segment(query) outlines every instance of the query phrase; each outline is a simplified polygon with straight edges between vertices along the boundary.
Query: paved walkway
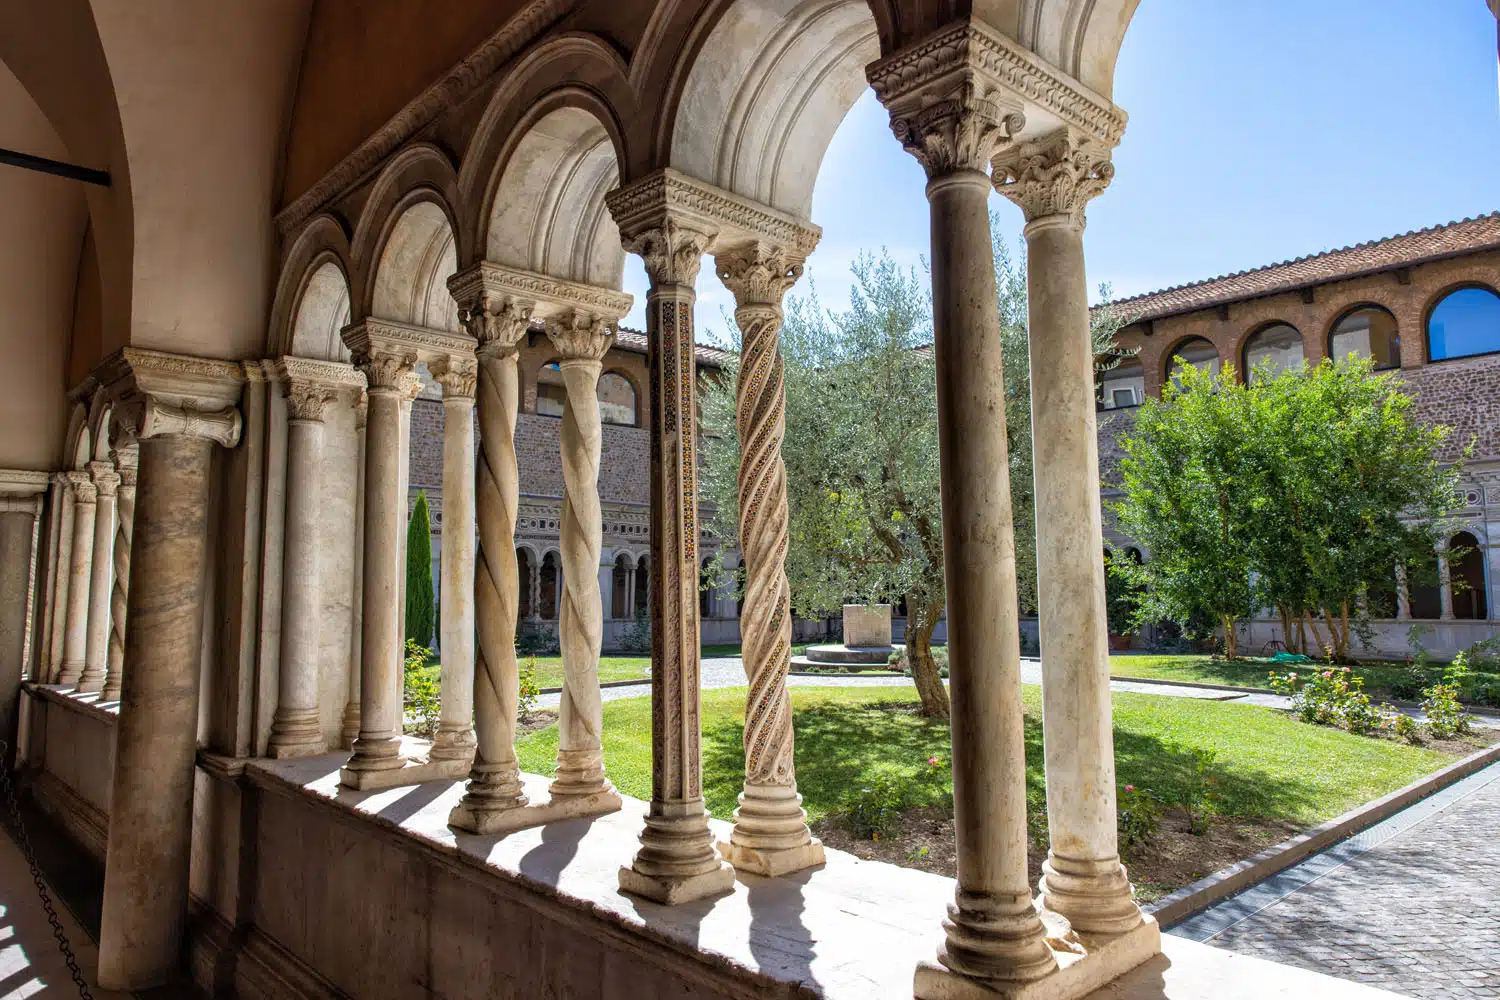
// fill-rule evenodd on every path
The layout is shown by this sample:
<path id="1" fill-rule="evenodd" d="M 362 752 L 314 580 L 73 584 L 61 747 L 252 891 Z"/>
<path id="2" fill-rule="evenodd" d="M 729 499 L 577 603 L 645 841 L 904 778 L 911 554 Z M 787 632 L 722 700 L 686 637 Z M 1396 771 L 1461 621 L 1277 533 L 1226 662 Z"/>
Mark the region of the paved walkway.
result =
<path id="1" fill-rule="evenodd" d="M 1500 1000 L 1500 774 L 1497 763 L 1283 873 L 1174 927 L 1169 933 L 1251 956 L 1264 958 L 1426 1000 Z"/>

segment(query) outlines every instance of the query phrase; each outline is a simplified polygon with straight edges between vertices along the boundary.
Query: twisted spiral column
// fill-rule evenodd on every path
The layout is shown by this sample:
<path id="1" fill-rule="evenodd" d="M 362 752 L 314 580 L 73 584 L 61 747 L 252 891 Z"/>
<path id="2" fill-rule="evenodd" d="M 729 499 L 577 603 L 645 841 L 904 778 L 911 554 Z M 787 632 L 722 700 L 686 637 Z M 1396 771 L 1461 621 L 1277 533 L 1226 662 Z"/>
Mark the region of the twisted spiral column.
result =
<path id="1" fill-rule="evenodd" d="M 474 603 L 478 635 L 474 679 L 475 754 L 465 795 L 449 816 L 449 826 L 482 833 L 497 815 L 528 804 L 521 785 L 514 745 L 519 696 L 519 678 L 514 646 L 519 604 L 519 589 L 514 537 L 520 491 L 514 437 L 519 401 L 518 345 L 529 324 L 533 303 L 486 294 L 464 308 L 463 322 L 477 341 L 476 409 L 480 438 L 476 476 L 475 512 L 479 547 L 475 566 Z"/>
<path id="2" fill-rule="evenodd" d="M 114 576 L 111 598 L 111 629 L 109 639 L 107 671 L 101 696 L 102 701 L 116 701 L 120 700 L 123 677 L 125 632 L 127 617 L 131 549 L 134 532 L 134 516 L 138 462 L 138 446 L 133 443 L 114 452 L 115 465 L 122 480 L 117 492 L 117 526 L 113 550 Z"/>
<path id="3" fill-rule="evenodd" d="M 564 488 L 560 535 L 563 575 L 563 593 L 559 616 L 559 634 L 564 676 L 559 713 L 559 742 L 557 776 L 551 787 L 552 795 L 587 795 L 609 790 L 602 759 L 602 703 L 597 670 L 602 643 L 603 613 L 598 573 L 602 542 L 602 514 L 597 485 L 601 454 L 601 420 L 596 391 L 604 356 L 616 338 L 603 319 L 576 310 L 565 318 L 547 323 L 547 334 L 562 356 L 560 366 L 567 397 L 561 425 L 561 451 Z"/>
<path id="4" fill-rule="evenodd" d="M 779 341 L 782 296 L 802 272 L 801 258 L 776 247 L 760 244 L 716 257 L 719 276 L 737 299 L 735 318 L 743 339 L 736 395 L 740 461 L 738 477 L 739 539 L 747 574 L 741 625 L 743 660 L 749 682 L 744 737 L 746 776 L 730 840 L 720 851 L 738 868 L 772 876 L 824 862 L 823 846 L 811 836 L 795 783 L 792 715 L 786 680 L 791 652 L 792 628 L 789 585 L 785 565 L 789 536 L 789 514 L 782 446 L 785 433 L 785 393 Z"/>

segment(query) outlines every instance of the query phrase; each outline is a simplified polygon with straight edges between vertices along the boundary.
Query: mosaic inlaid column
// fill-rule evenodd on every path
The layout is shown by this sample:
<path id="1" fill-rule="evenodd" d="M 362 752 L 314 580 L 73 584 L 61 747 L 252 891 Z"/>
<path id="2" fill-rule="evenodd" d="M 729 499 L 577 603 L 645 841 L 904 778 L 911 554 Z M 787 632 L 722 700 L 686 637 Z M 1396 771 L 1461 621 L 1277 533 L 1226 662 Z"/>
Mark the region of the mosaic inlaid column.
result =
<path id="1" fill-rule="evenodd" d="M 94 482 L 97 496 L 92 545 L 93 557 L 90 571 L 85 665 L 77 683 L 79 692 L 99 692 L 103 687 L 107 670 L 113 563 L 112 548 L 116 527 L 116 494 L 121 478 L 108 461 L 89 462 L 90 475 Z M 108 428 L 101 428 L 103 434 Z"/>
<path id="2" fill-rule="evenodd" d="M 1140 926 L 1142 918 L 1117 850 L 1116 785 L 1109 678 L 1110 669 L 1104 571 L 1099 555 L 1104 547 L 1099 489 L 1094 363 L 1083 246 L 1086 203 L 1106 188 L 1113 174 L 1108 148 L 1065 129 L 1035 141 L 1009 144 L 993 162 L 996 189 L 1019 206 L 1027 219 L 1029 340 L 1032 380 L 1039 617 L 1050 848 L 1039 889 L 1046 907 L 1067 917 L 1076 932 L 1116 936 Z"/>
<path id="3" fill-rule="evenodd" d="M 914 993 L 924 999 L 1009 992 L 1056 973 L 1057 965 L 1027 883 L 1024 724 L 1020 681 L 1019 618 L 1006 429 L 1002 342 L 988 213 L 989 178 L 985 170 L 991 152 L 1023 123 L 1015 109 L 995 103 L 977 85 L 960 86 L 979 70 L 964 57 L 974 39 L 959 37 L 953 47 L 938 52 L 953 65 L 938 62 L 916 77 L 900 69 L 902 57 L 893 56 L 868 68 L 872 85 L 890 113 L 893 134 L 925 168 L 931 225 L 931 276 L 945 566 L 957 886 L 935 962 L 918 965 Z"/>
<path id="4" fill-rule="evenodd" d="M 602 511 L 598 491 L 602 428 L 597 392 L 603 357 L 614 342 L 614 333 L 604 318 L 576 311 L 546 323 L 547 335 L 560 354 L 560 370 L 567 392 L 560 433 L 564 495 L 561 512 L 560 537 L 563 583 L 559 615 L 559 640 L 565 678 L 559 708 L 559 745 L 556 777 L 551 786 L 551 795 L 590 795 L 608 791 L 611 787 L 604 774 L 602 747 L 602 704 L 598 674 L 603 632 L 603 614 L 598 572 L 602 546 Z"/>
<path id="5" fill-rule="evenodd" d="M 125 348 L 103 363 L 101 378 L 114 401 L 115 417 L 141 442 L 125 644 L 126 672 L 116 730 L 115 764 L 99 935 L 98 981 L 107 990 L 137 991 L 163 984 L 179 976 L 186 944 L 206 580 L 208 568 L 209 509 L 214 446 L 232 447 L 238 442 L 242 420 L 236 406 L 245 377 L 239 364 Z"/>
<path id="6" fill-rule="evenodd" d="M 785 391 L 779 343 L 783 296 L 802 273 L 803 262 L 817 242 L 817 232 L 809 228 L 806 243 L 792 250 L 760 242 L 715 256 L 718 276 L 734 295 L 742 345 L 737 387 L 739 542 L 746 571 L 744 608 L 741 620 L 743 663 L 749 681 L 744 738 L 747 771 L 729 842 L 719 844 L 720 853 L 738 869 L 776 876 L 824 862 L 823 845 L 811 836 L 795 781 L 792 710 L 786 682 L 791 658 L 792 624 L 790 589 L 785 567 L 789 537 L 789 513 L 782 445 L 785 434 Z"/>
<path id="7" fill-rule="evenodd" d="M 630 866 L 619 870 L 620 889 L 670 904 L 721 893 L 733 887 L 733 870 L 715 851 L 702 795 L 697 453 L 696 364 L 693 313 L 696 277 L 714 234 L 676 219 L 667 206 L 664 175 L 656 175 L 610 193 L 607 203 L 620 228 L 627 250 L 642 256 L 650 281 L 647 309 L 650 427 L 650 535 L 652 655 L 652 793 L 639 850 Z"/>
<path id="8" fill-rule="evenodd" d="M 86 664 L 94 531 L 97 505 L 97 487 L 87 472 L 68 472 L 68 481 L 73 501 L 72 533 L 67 594 L 63 663 L 55 682 L 65 685 L 76 685 L 83 674 Z"/>
<path id="9" fill-rule="evenodd" d="M 519 580 L 514 540 L 519 497 L 519 477 L 514 439 L 520 396 L 518 361 L 519 344 L 528 329 L 533 303 L 484 292 L 481 275 L 466 272 L 467 285 L 449 285 L 462 308 L 465 326 L 477 344 L 476 409 L 480 438 L 475 485 L 475 513 L 478 541 L 473 590 L 478 639 L 474 671 L 475 754 L 463 800 L 450 812 L 449 826 L 479 834 L 500 830 L 507 814 L 528 804 L 521 785 L 514 745 L 519 698 L 519 681 L 515 645 L 519 605 Z"/>
<path id="10" fill-rule="evenodd" d="M 363 585 L 363 561 L 364 553 L 363 534 L 367 400 L 364 392 L 360 390 L 355 399 L 355 421 L 357 449 L 355 492 L 351 598 L 351 636 L 349 646 L 347 699 L 342 719 L 340 746 L 344 749 L 351 749 L 359 733 L 362 649 Z"/>
<path id="11" fill-rule="evenodd" d="M 114 569 L 110 603 L 111 612 L 107 670 L 101 695 L 102 701 L 119 701 L 122 689 L 131 556 L 133 540 L 138 470 L 138 443 L 126 432 L 120 433 L 117 423 L 114 447 L 111 454 L 120 478 L 120 485 L 117 492 L 117 525 L 113 548 Z"/>
<path id="12" fill-rule="evenodd" d="M 321 580 L 321 520 L 323 504 L 322 476 L 325 459 L 325 410 L 337 399 L 335 388 L 301 371 L 315 363 L 286 357 L 279 365 L 278 376 L 286 402 L 288 417 L 282 587 L 283 591 L 278 699 L 266 752 L 272 758 L 291 758 L 321 754 L 328 748 L 322 733 L 319 705 L 319 667 L 324 621 Z"/>
<path id="13" fill-rule="evenodd" d="M 478 365 L 473 357 L 449 357 L 433 363 L 430 369 L 444 393 L 442 540 L 440 559 L 441 596 L 439 628 L 441 656 L 440 723 L 430 756 L 472 763 L 476 744 L 474 725 L 475 644 L 475 465 L 474 410 Z"/>

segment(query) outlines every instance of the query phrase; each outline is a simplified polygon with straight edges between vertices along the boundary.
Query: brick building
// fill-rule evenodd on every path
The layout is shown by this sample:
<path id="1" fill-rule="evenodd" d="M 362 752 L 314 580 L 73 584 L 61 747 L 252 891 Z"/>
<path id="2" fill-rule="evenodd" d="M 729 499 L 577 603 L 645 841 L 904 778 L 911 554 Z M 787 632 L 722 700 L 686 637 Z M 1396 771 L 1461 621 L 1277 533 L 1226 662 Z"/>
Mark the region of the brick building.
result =
<path id="1" fill-rule="evenodd" d="M 1134 410 L 1145 395 L 1157 395 L 1176 364 L 1216 368 L 1227 363 L 1245 373 L 1266 357 L 1281 367 L 1355 352 L 1375 357 L 1380 367 L 1399 372 L 1420 419 L 1453 427 L 1444 458 L 1454 459 L 1471 440 L 1475 449 L 1464 470 L 1461 527 L 1449 543 L 1470 550 L 1451 575 L 1463 583 L 1398 592 L 1397 617 L 1375 622 L 1381 651 L 1405 653 L 1407 631 L 1413 621 L 1428 621 L 1436 628 L 1428 647 L 1448 653 L 1495 633 L 1500 603 L 1500 293 L 1500 212 L 1129 298 L 1114 304 L 1125 324 L 1117 340 L 1137 355 L 1100 379 L 1099 464 L 1107 498 L 1122 455 L 1118 442 L 1132 427 Z M 1257 650 L 1279 636 L 1279 625 L 1268 620 L 1250 624 L 1250 648 Z M 1106 541 L 1115 548 L 1129 548 L 1130 540 L 1107 528 Z"/>

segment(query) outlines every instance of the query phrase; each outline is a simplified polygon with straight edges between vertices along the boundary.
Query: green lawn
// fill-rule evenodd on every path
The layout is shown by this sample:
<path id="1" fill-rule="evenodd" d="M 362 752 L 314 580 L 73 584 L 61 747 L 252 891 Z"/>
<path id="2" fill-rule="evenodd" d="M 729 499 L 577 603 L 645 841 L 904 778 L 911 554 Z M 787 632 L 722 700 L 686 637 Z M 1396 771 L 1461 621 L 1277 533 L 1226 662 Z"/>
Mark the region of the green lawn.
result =
<path id="1" fill-rule="evenodd" d="M 1313 825 L 1401 786 L 1453 759 L 1440 752 L 1357 736 L 1296 721 L 1283 714 L 1252 706 L 1119 693 L 1114 698 L 1118 778 L 1170 801 L 1186 784 L 1197 780 L 1192 750 L 1208 750 L 1218 755 L 1210 769 L 1221 814 Z M 912 688 L 794 688 L 798 784 L 811 819 L 835 810 L 880 771 L 909 781 L 911 805 L 944 805 L 951 794 L 948 724 L 921 719 L 908 710 L 915 699 Z M 744 688 L 708 691 L 703 694 L 703 773 L 707 805 L 716 817 L 730 819 L 743 777 L 742 739 Z M 608 775 L 624 793 L 644 799 L 650 796 L 650 700 L 640 698 L 607 702 L 604 707 L 604 745 Z M 517 747 L 523 769 L 540 774 L 553 773 L 558 731 L 554 725 L 523 736 Z M 1025 687 L 1028 784 L 1039 793 L 1043 784 L 1039 688 Z M 933 755 L 942 761 L 937 769 L 927 763 Z"/>
<path id="2" fill-rule="evenodd" d="M 1197 655 L 1117 655 L 1111 657 L 1111 675 L 1148 679 L 1161 679 L 1268 688 L 1267 674 L 1272 671 L 1326 669 L 1317 664 L 1277 664 L 1262 658 L 1230 661 Z M 1384 661 L 1363 663 L 1353 668 L 1355 673 L 1364 678 L 1366 691 L 1377 697 L 1392 698 L 1391 686 L 1406 677 L 1407 664 Z M 1435 683 L 1442 679 L 1443 666 L 1426 669 L 1426 684 Z M 1500 680 L 1486 674 L 1482 678 Z"/>
<path id="3" fill-rule="evenodd" d="M 599 674 L 601 682 L 648 679 L 650 675 L 650 656 L 645 654 L 625 654 L 621 655 L 606 655 L 601 658 Z M 562 663 L 560 655 L 536 657 L 537 684 L 542 688 L 560 687 L 562 683 Z M 702 658 L 738 657 L 742 654 L 739 644 L 726 645 L 706 645 L 700 648 Z M 806 645 L 793 645 L 793 655 L 800 655 L 806 650 Z"/>

